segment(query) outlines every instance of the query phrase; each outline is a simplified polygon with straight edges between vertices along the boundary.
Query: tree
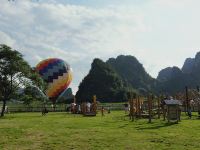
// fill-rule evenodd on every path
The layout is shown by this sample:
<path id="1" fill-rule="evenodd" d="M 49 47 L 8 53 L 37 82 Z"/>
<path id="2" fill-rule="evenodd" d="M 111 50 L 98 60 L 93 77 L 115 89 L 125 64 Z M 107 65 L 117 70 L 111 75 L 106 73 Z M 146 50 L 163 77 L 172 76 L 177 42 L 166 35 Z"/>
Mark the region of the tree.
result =
<path id="1" fill-rule="evenodd" d="M 3 117 L 7 100 L 11 99 L 19 87 L 22 88 L 34 83 L 36 82 L 32 79 L 34 75 L 35 76 L 36 76 L 32 69 L 29 65 L 23 58 L 22 54 L 17 51 L 6 45 L 2 44 L 1 46 L 0 44 L 0 92 L 2 96 L 3 105 L 1 115 L 1 117 Z M 38 81 L 38 77 L 34 77 L 37 78 Z"/>
<path id="2" fill-rule="evenodd" d="M 21 96 L 20 95 L 22 102 L 23 100 L 25 104 L 26 102 L 24 101 L 30 102 L 30 103 L 35 100 L 38 101 L 42 102 L 46 102 L 47 98 L 48 99 L 46 95 L 45 95 L 43 91 L 36 86 L 35 85 L 31 85 L 26 87 L 25 87 L 23 91 L 23 95 L 22 93 Z M 25 97 L 28 97 L 26 98 L 30 100 L 27 100 L 26 101 Z"/>
<path id="3" fill-rule="evenodd" d="M 24 104 L 28 106 L 30 106 L 30 105 L 34 99 L 31 95 L 23 95 L 21 99 L 23 101 L 23 105 Z"/>
<path id="4" fill-rule="evenodd" d="M 31 81 L 33 86 L 34 84 L 36 88 L 37 86 L 38 90 L 39 90 L 44 93 L 45 90 L 46 92 L 48 84 L 45 82 L 37 72 L 34 67 L 33 69 L 32 67 L 31 72 L 29 78 Z"/>

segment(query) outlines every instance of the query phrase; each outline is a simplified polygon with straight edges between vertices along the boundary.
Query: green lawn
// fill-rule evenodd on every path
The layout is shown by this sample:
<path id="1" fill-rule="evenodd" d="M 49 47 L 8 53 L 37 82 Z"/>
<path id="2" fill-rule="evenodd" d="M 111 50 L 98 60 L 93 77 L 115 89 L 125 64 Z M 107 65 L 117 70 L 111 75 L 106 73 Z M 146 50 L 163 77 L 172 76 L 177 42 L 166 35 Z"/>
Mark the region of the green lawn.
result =
<path id="1" fill-rule="evenodd" d="M 99 113 L 97 117 L 83 117 L 80 115 L 75 115 L 64 113 L 50 113 L 45 116 L 41 116 L 41 113 L 24 113 L 8 114 L 3 118 L 0 119 L 0 149 L 8 149 L 12 150 L 35 149 L 37 150 L 42 149 L 49 150 L 54 149 L 58 150 L 77 149 L 86 150 L 90 149 L 93 150 L 97 149 L 104 150 L 108 149 L 115 150 L 121 149 L 124 150 L 144 150 L 148 149 L 152 150 L 159 149 L 175 149 L 180 150 L 187 149 L 191 150 L 200 149 L 200 120 L 194 119 L 190 120 L 185 118 L 178 124 L 167 124 L 166 122 L 159 120 L 153 120 L 153 124 L 149 124 L 144 119 L 133 122 L 129 121 L 128 118 L 124 117 L 124 112 L 120 111 L 116 111 L 103 117 L 101 117 Z"/>

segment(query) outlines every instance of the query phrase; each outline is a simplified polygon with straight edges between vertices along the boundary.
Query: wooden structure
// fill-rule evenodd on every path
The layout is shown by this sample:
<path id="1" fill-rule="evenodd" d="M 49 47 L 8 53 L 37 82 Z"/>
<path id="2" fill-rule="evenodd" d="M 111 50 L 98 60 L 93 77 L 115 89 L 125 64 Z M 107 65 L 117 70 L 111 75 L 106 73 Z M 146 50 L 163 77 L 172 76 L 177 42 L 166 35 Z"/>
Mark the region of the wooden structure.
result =
<path id="1" fill-rule="evenodd" d="M 166 109 L 166 113 L 168 122 L 176 122 L 178 123 L 180 121 L 181 109 L 180 107 L 181 103 L 179 100 L 175 100 L 171 99 L 172 100 L 164 100 L 164 104 Z"/>
<path id="2" fill-rule="evenodd" d="M 200 94 L 199 87 L 198 85 L 196 89 L 189 89 L 186 85 L 185 89 L 185 92 L 184 92 L 177 93 L 175 97 L 176 97 L 176 99 L 182 100 L 182 105 L 183 103 L 185 113 L 188 113 L 190 111 L 197 111 L 200 119 Z"/>
<path id="3" fill-rule="evenodd" d="M 132 92 L 129 92 L 128 95 L 129 102 L 130 110 L 129 114 L 130 120 L 134 121 L 136 116 L 136 94 Z"/>
<path id="4" fill-rule="evenodd" d="M 96 116 L 97 112 L 97 103 L 96 98 L 97 100 L 96 95 L 94 95 L 93 98 L 93 103 L 85 102 L 81 104 L 81 113 L 85 116 Z"/>
<path id="5" fill-rule="evenodd" d="M 135 118 L 140 118 L 143 116 L 142 112 L 143 114 L 142 106 L 144 102 L 144 99 L 143 98 L 139 96 L 134 93 L 129 92 L 131 93 L 128 94 L 129 98 L 129 102 L 130 110 L 129 114 L 130 120 L 134 121 Z"/>
<path id="6" fill-rule="evenodd" d="M 161 96 L 157 98 L 157 109 L 158 119 L 160 119 L 161 109 L 161 102 L 162 96 Z"/>
<path id="7" fill-rule="evenodd" d="M 153 95 L 149 95 L 148 98 L 148 107 L 149 117 L 149 121 L 147 122 L 151 123 L 152 119 L 152 105 L 153 99 Z"/>
<path id="8" fill-rule="evenodd" d="M 134 99 L 131 99 L 129 100 L 130 110 L 129 114 L 130 120 L 134 121 L 135 119 L 136 109 L 134 103 Z"/>

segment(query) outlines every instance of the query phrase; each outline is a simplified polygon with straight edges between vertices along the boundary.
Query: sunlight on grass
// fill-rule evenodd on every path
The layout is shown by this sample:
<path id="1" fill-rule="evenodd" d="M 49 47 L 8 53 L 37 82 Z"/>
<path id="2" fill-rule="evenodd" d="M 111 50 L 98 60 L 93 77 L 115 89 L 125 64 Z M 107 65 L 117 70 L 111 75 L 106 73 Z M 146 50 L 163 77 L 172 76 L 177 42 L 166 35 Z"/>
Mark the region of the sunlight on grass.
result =
<path id="1" fill-rule="evenodd" d="M 95 117 L 84 117 L 80 115 L 76 115 L 64 113 L 50 113 L 46 116 L 43 116 L 39 113 L 23 113 L 9 114 L 4 118 L 0 120 L 0 149 L 11 149 L 9 150 L 18 149 L 22 150 L 26 149 L 82 149 L 80 150 L 89 149 L 141 149 L 139 150 L 152 149 L 199 149 L 200 131 L 199 124 L 200 126 L 199 120 L 195 119 L 191 120 L 185 118 L 178 124 L 169 124 L 161 120 L 153 120 L 153 123 L 149 124 L 147 120 L 143 119 L 137 120 L 134 122 L 129 121 L 127 116 L 126 118 L 123 111 L 116 111 L 102 118 L 100 114 Z"/>

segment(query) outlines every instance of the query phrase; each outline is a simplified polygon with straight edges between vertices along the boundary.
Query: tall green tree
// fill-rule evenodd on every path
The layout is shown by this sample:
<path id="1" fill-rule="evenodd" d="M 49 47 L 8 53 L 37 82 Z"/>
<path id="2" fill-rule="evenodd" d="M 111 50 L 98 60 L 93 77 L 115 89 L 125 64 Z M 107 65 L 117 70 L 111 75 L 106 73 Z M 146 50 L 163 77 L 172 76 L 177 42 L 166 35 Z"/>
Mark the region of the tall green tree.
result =
<path id="1" fill-rule="evenodd" d="M 11 99 L 12 97 L 16 92 L 19 88 L 22 88 L 31 84 L 37 83 L 37 82 L 41 81 L 41 82 L 37 84 L 41 84 L 42 81 L 37 74 L 33 72 L 33 70 L 29 65 L 23 58 L 22 54 L 17 51 L 6 45 L 2 44 L 1 46 L 0 44 L 0 88 L 1 98 L 3 102 L 3 105 L 1 113 L 1 117 L 4 116 L 4 113 L 7 100 Z"/>

